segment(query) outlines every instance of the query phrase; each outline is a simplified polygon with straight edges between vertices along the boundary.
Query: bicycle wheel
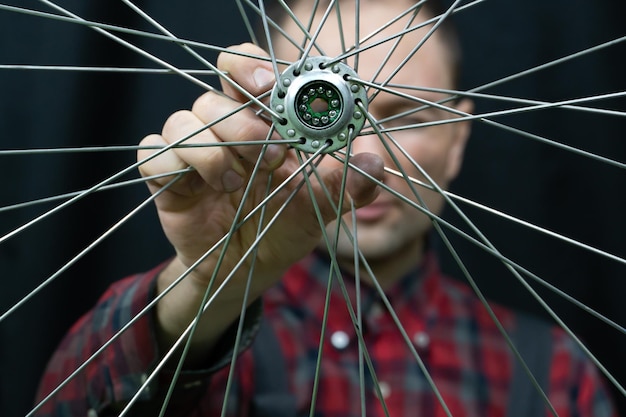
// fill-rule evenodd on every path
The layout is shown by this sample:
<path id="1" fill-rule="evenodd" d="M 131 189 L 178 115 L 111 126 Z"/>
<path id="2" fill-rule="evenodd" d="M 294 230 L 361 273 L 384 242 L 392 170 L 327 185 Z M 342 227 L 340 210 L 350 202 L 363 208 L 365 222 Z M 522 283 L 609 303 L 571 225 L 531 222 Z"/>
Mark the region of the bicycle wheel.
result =
<path id="1" fill-rule="evenodd" d="M 3 174 L 10 179 L 2 205 L 3 233 L 0 242 L 7 264 L 7 276 L 24 276 L 23 282 L 5 280 L 0 323 L 8 334 L 26 331 L 34 336 L 10 337 L 8 352 L 36 350 L 40 361 L 21 383 L 31 392 L 42 364 L 59 337 L 59 332 L 92 302 L 108 281 L 146 267 L 168 256 L 167 249 L 137 175 L 134 160 L 137 139 L 155 128 L 171 111 L 188 106 L 194 96 L 216 84 L 220 76 L 209 65 L 222 48 L 252 35 L 243 24 L 263 13 L 264 3 L 228 4 L 216 20 L 244 9 L 236 18 L 240 29 L 211 31 L 204 12 L 189 11 L 197 25 L 178 20 L 180 5 L 146 5 L 149 14 L 177 35 L 166 32 L 127 2 L 114 6 L 67 6 L 45 2 L 46 10 L 32 11 L 39 6 L 1 6 L 4 17 L 15 21 L 20 30 L 2 37 L 6 47 L 6 97 L 27 107 L 4 104 L 6 134 L 16 139 L 2 146 Z M 535 298 L 541 294 L 548 302 L 540 301 L 540 311 L 568 328 L 597 327 L 608 344 L 624 343 L 623 318 L 603 311 L 603 303 L 586 295 L 600 284 L 614 290 L 624 269 L 624 247 L 622 238 L 624 146 L 617 139 L 624 124 L 623 102 L 624 88 L 619 67 L 590 80 L 573 77 L 605 62 L 618 62 L 624 39 L 619 23 L 611 34 L 601 35 L 580 26 L 568 28 L 585 38 L 562 53 L 542 41 L 541 58 L 533 61 L 521 52 L 511 60 L 502 57 L 472 73 L 472 62 L 484 62 L 490 57 L 467 38 L 464 43 L 469 69 L 463 76 L 464 90 L 442 92 L 474 99 L 477 106 L 473 116 L 454 113 L 454 120 L 471 119 L 475 129 L 456 191 L 443 193 L 448 206 L 446 215 L 432 217 L 444 258 L 462 281 L 478 276 L 488 296 L 506 301 L 522 287 Z M 505 4 L 491 1 L 457 2 L 443 14 L 459 20 L 460 29 L 486 40 L 492 28 L 502 34 L 524 31 L 541 16 L 558 16 L 560 25 L 575 26 L 553 5 L 516 7 L 518 20 L 505 19 Z M 338 72 L 358 82 L 366 97 L 350 91 L 349 84 L 308 77 L 305 81 L 330 86 L 331 97 L 368 102 L 376 90 L 405 93 L 421 86 L 400 85 L 378 79 L 373 83 L 360 77 L 356 58 L 374 42 L 363 32 L 357 44 L 352 36 L 338 37 L 349 57 Z M 393 137 L 408 128 L 425 128 L 423 121 L 406 126 L 372 118 L 363 107 L 361 117 L 335 123 L 346 128 L 332 131 L 333 149 L 326 156 L 348 161 L 352 132 L 376 133 L 387 139 L 389 154 L 402 155 Z M 600 359 L 593 358 L 617 395 L 623 398 L 621 361 Z M 330 130 L 319 136 L 297 132 L 294 147 L 305 157 L 322 149 Z M 396 40 L 413 32 L 416 7 L 410 7 L 393 27 L 403 26 L 382 45 L 392 50 Z M 358 15 L 353 7 L 319 4 L 319 16 L 328 10 L 332 22 Z M 55 326 L 42 326 L 37 315 L 67 304 L 74 305 Z M 30 66 L 13 64 L 21 58 L 20 43 L 37 34 L 31 53 L 43 62 L 24 61 Z M 404 179 L 417 194 L 437 185 L 415 182 L 391 165 L 387 173 Z M 104 102 L 91 112 L 83 106 L 78 117 L 50 110 L 76 107 L 75 103 Z M 287 106 L 276 90 L 273 105 L 259 116 L 279 120 L 275 106 Z M 315 38 L 317 26 L 313 25 L 294 42 L 308 55 L 306 37 Z M 302 121 L 308 113 L 295 111 L 285 119 L 315 131 L 317 127 Z M 477 16 L 499 16 L 503 23 L 474 27 Z M 181 92 L 171 107 L 154 105 L 169 100 L 164 83 Z M 18 404 L 7 413 L 26 416 L 34 406 Z M 596 343 L 590 351 L 612 358 L 606 343 Z M 98 268 L 102 277 L 95 286 L 81 278 L 92 274 Z M 118 91 L 131 88 L 138 93 L 127 100 L 119 100 Z M 18 378 L 24 365 L 15 361 L 8 376 Z M 287 141 L 295 125 L 277 125 Z M 128 251 L 137 248 L 151 255 L 129 259 Z M 623 6 L 615 3 L 612 16 L 599 16 L 609 23 Z M 7 387 L 0 396 L 3 404 L 11 402 L 11 392 Z M 447 105 L 414 101 L 415 108 Z M 53 291 L 56 286 L 69 293 L 59 300 Z M 593 279 L 569 279 L 581 276 L 580 264 Z M 292 71 L 319 62 L 302 60 Z M 343 63 L 342 54 L 331 54 L 332 62 Z M 297 99 L 305 84 L 290 90 Z M 201 51 L 207 58 L 201 60 L 188 50 Z M 120 266 L 110 266 L 110 259 L 123 259 Z M 92 95 L 95 83 L 103 83 L 96 96 Z M 584 199 L 601 209 L 590 210 Z M 583 126 L 594 135 L 581 135 Z M 569 297 L 568 293 L 577 293 L 581 301 Z M 122 242 L 138 242 L 128 249 Z M 49 83 L 58 84 L 58 90 L 50 90 Z M 94 259 L 98 251 L 106 262 Z M 437 18 L 424 31 L 437 26 Z M 416 213 L 425 209 L 414 203 Z M 515 35 L 501 37 L 514 42 Z M 74 293 L 87 294 L 82 301 Z M 579 13 L 593 13 L 581 7 Z M 31 113 L 37 122 L 26 119 Z"/>

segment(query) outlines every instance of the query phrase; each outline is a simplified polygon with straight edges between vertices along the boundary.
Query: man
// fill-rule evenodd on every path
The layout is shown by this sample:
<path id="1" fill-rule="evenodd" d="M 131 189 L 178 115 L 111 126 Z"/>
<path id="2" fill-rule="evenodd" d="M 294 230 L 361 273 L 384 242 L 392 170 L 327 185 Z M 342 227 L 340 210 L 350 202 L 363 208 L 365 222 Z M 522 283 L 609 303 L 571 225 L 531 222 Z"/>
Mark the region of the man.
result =
<path id="1" fill-rule="evenodd" d="M 436 216 L 445 204 L 440 193 L 420 190 L 421 202 L 404 175 L 446 188 L 459 171 L 469 127 L 466 123 L 450 123 L 393 133 L 393 141 L 370 135 L 357 137 L 350 146 L 351 161 L 359 170 L 349 169 L 342 195 L 344 165 L 326 155 L 306 185 L 298 190 L 302 173 L 285 182 L 300 166 L 296 153 L 285 146 L 180 147 L 153 158 L 154 150 L 139 150 L 142 174 L 147 177 L 190 167 L 195 169 L 168 188 L 172 176 L 148 182 L 152 193 L 162 192 L 155 201 L 164 230 L 177 255 L 162 266 L 114 285 L 95 308 L 74 326 L 58 350 L 42 382 L 42 398 L 154 299 L 158 301 L 153 313 L 145 314 L 41 407 L 44 413 L 60 415 L 117 415 L 129 401 L 144 415 L 155 415 L 167 396 L 169 415 L 205 416 L 222 414 L 231 415 L 333 415 L 474 415 L 503 416 L 519 410 L 515 398 L 528 399 L 516 389 L 514 356 L 486 310 L 468 289 L 441 276 L 427 242 L 432 221 L 394 193 L 428 208 Z M 222 81 L 223 95 L 211 92 L 200 97 L 189 111 L 178 111 L 167 120 L 160 135 L 146 136 L 142 145 L 170 145 L 187 136 L 186 144 L 251 141 L 272 135 L 268 123 L 249 108 L 234 112 L 248 97 L 229 82 Z M 393 84 L 454 89 L 458 56 L 448 32 L 434 34 L 415 54 L 411 53 L 429 29 L 407 32 L 388 58 L 388 47 L 375 47 L 359 54 L 358 78 L 384 80 L 393 75 Z M 545 381 L 539 380 L 559 415 L 611 415 L 612 409 L 596 372 L 563 334 L 534 323 L 538 347 L 547 336 Z M 217 66 L 252 96 L 259 96 L 274 87 L 276 74 L 270 62 L 244 56 L 265 56 L 262 50 L 248 43 L 232 49 L 242 55 L 222 53 Z M 383 119 L 414 109 L 418 100 L 439 101 L 444 95 L 406 90 L 401 96 L 382 92 L 368 104 L 372 118 Z M 361 1 L 360 33 L 373 33 L 414 4 L 411 0 L 396 0 L 387 2 Z M 226 248 L 208 252 L 231 228 L 248 182 L 253 183 L 243 205 L 244 216 L 265 199 L 267 188 L 280 190 L 251 221 L 243 222 Z M 316 41 L 325 56 L 340 55 L 337 20 L 332 14 Z M 436 106 L 404 117 L 402 123 L 428 122 L 451 117 L 450 113 Z M 275 36 L 271 43 L 279 58 L 297 63 L 299 52 L 285 37 Z M 506 331 L 516 333 L 525 319 L 502 308 L 493 308 Z M 209 296 L 216 294 L 197 323 L 184 353 L 178 342 Z M 354 2 L 342 2 L 343 32 L 354 33 Z M 155 380 L 149 376 L 174 345 L 179 348 Z M 296 1 L 291 7 L 302 22 L 310 12 L 310 2 Z M 254 245 L 260 225 L 282 211 L 259 244 Z M 227 383 L 231 350 L 239 349 L 232 387 Z M 372 42 L 404 29 L 402 19 L 377 34 Z M 294 20 L 281 16 L 284 30 L 298 39 L 299 29 Z M 461 100 L 452 105 L 454 115 L 472 112 L 471 101 Z M 436 9 L 427 2 L 415 23 L 437 15 Z M 357 332 L 344 298 L 363 316 Z M 349 233 L 338 231 L 336 205 L 340 204 Z M 234 341 L 244 302 L 245 309 L 241 344 Z M 335 274 L 335 261 L 342 273 L 326 298 L 329 278 Z M 355 260 L 353 235 L 367 263 Z M 319 336 L 324 326 L 322 356 L 317 377 Z M 175 358 L 184 354 L 183 373 L 177 374 Z M 391 304 L 405 333 L 400 332 L 387 304 Z M 150 383 L 137 400 L 132 397 L 145 381 Z M 369 363 L 360 366 L 363 343 Z M 170 399 L 168 380 L 178 380 Z M 318 212 L 327 227 L 324 236 L 319 225 Z M 394 71 L 408 55 L 410 59 L 399 72 Z M 321 8 L 312 27 L 323 20 Z M 262 162 L 257 173 L 254 165 L 261 154 Z M 384 181 L 385 187 L 376 186 L 372 178 Z M 382 167 L 404 172 L 395 176 Z M 426 179 L 413 160 L 429 174 Z M 264 324 L 259 328 L 260 308 Z M 366 375 L 361 386 L 359 372 Z"/>

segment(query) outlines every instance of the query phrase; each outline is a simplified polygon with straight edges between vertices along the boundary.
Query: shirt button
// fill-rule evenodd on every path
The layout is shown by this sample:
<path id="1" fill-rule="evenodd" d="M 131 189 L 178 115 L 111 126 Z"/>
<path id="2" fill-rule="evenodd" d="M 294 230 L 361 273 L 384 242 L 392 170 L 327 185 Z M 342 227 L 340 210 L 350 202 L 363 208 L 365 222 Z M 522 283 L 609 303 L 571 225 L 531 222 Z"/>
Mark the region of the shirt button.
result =
<path id="1" fill-rule="evenodd" d="M 427 349 L 430 343 L 430 338 L 426 332 L 421 331 L 416 333 L 415 333 L 413 337 L 413 342 L 418 349 L 423 349 L 421 350 Z"/>
<path id="2" fill-rule="evenodd" d="M 390 396 L 391 392 L 391 388 L 389 384 L 388 383 L 383 381 L 384 382 L 379 382 L 379 386 L 380 394 L 382 395 L 383 399 L 387 399 Z M 378 395 L 378 391 L 377 393 L 375 388 L 375 394 Z"/>
<path id="3" fill-rule="evenodd" d="M 343 331 L 340 330 L 333 333 L 330 340 L 332 345 L 337 349 L 342 350 L 346 348 L 349 345 L 350 339 L 347 333 Z"/>

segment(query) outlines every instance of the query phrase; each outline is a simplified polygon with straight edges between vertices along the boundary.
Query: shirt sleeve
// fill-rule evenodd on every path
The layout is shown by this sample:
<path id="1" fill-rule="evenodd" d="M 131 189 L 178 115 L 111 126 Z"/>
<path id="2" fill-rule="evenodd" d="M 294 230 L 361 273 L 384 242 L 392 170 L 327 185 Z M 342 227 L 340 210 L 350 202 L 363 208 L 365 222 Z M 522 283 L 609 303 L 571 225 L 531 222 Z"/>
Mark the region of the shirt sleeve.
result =
<path id="1" fill-rule="evenodd" d="M 51 416 L 60 417 L 117 415 L 132 398 L 134 411 L 140 410 L 141 415 L 157 415 L 173 376 L 172 370 L 161 370 L 154 379 L 150 376 L 160 360 L 155 336 L 153 309 L 148 307 L 153 303 L 156 278 L 165 265 L 165 263 L 148 272 L 135 275 L 114 283 L 102 296 L 93 309 L 76 322 L 68 332 L 51 358 L 41 380 L 36 402 L 37 416 Z M 187 370 L 179 375 L 170 404 L 168 415 L 185 415 L 189 406 L 198 402 L 205 392 L 212 375 L 226 366 L 233 352 L 234 326 L 226 334 L 221 349 L 208 355 L 206 369 L 196 370 Z M 240 352 L 250 345 L 258 326 L 261 314 L 261 305 L 258 301 L 249 308 L 244 320 L 244 332 Z M 143 390 L 135 400 L 136 392 L 145 385 Z"/>

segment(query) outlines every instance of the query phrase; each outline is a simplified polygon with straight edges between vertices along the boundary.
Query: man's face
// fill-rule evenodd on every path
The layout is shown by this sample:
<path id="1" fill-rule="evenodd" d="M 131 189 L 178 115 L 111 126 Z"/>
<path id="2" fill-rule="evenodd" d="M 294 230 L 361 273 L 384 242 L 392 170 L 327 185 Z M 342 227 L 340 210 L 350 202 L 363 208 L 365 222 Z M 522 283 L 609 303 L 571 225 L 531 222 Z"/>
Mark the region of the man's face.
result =
<path id="1" fill-rule="evenodd" d="M 431 220 L 415 208 L 402 201 L 384 189 L 373 203 L 356 211 L 356 229 L 360 249 L 369 260 L 392 260 L 399 253 L 405 253 L 417 260 L 423 246 L 424 239 L 431 226 Z M 445 189 L 459 170 L 466 138 L 469 132 L 468 123 L 453 123 L 392 133 L 394 139 L 414 161 L 418 163 L 441 188 Z M 451 60 L 440 37 L 436 35 L 429 39 L 392 79 L 392 84 L 453 89 Z M 384 82 L 420 42 L 430 27 L 406 34 L 391 57 L 386 56 L 396 41 L 391 41 L 359 54 L 357 71 L 360 78 L 370 81 L 374 78 L 378 82 Z M 408 176 L 427 182 L 418 169 L 389 139 L 385 141 L 393 153 L 393 158 L 377 135 L 358 136 L 353 142 L 352 153 L 370 152 L 382 156 L 386 166 L 397 171 L 401 168 Z M 411 0 L 393 0 L 389 1 L 361 1 L 360 24 L 361 37 L 373 33 L 414 4 Z M 378 120 L 419 107 L 419 102 L 382 92 L 368 104 L 370 113 Z M 336 56 L 342 53 L 337 16 L 332 12 L 316 41 L 326 56 Z M 453 114 L 440 109 L 430 108 L 383 125 L 389 127 L 452 118 Z M 355 29 L 354 2 L 341 1 L 341 17 L 346 45 L 354 44 Z M 405 178 L 386 173 L 385 184 L 415 202 L 418 200 Z M 415 185 L 426 206 L 433 213 L 440 214 L 444 203 L 442 196 Z M 299 59 L 298 51 L 287 41 L 281 37 L 273 42 L 278 57 L 293 61 Z M 340 233 L 337 253 L 340 258 L 352 258 L 353 245 L 344 233 Z M 370 43 L 404 30 L 410 15 L 406 19 L 402 19 L 366 43 Z M 303 23 L 310 17 L 310 1 L 299 1 L 293 8 Z M 401 92 L 433 102 L 445 97 L 439 94 L 406 89 Z M 302 39 L 302 31 L 288 18 L 284 28 L 297 40 Z M 461 111 L 470 112 L 472 106 L 470 101 L 462 101 L 455 106 Z M 341 162 L 326 156 L 322 164 L 341 166 Z M 354 230 L 351 212 L 343 217 L 350 229 Z M 333 222 L 327 228 L 331 240 L 335 237 L 336 226 Z M 323 13 L 322 9 L 317 15 L 314 31 Z M 419 15 L 413 24 L 426 19 Z M 366 125 L 365 130 L 373 130 Z M 355 62 L 349 59 L 350 66 Z"/>

